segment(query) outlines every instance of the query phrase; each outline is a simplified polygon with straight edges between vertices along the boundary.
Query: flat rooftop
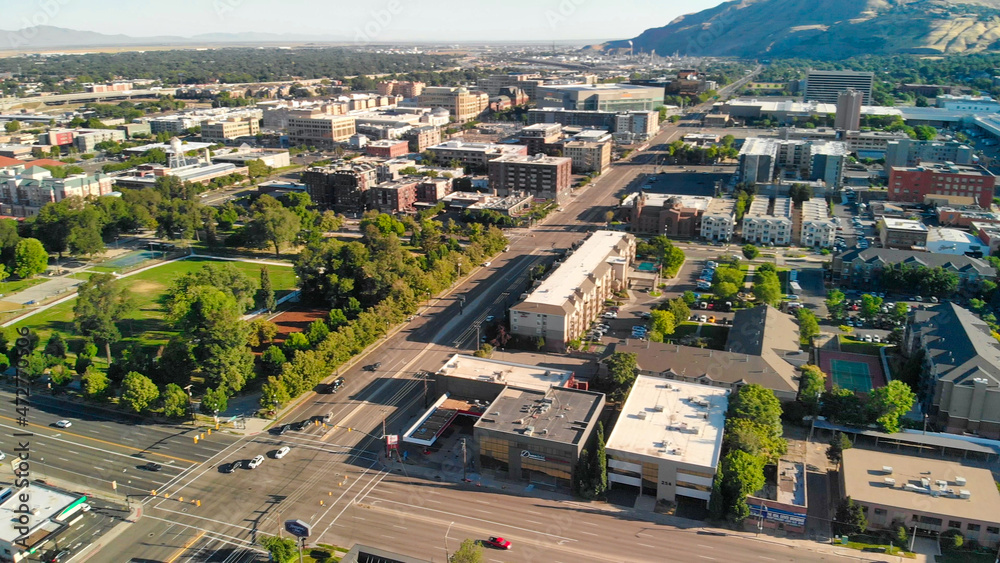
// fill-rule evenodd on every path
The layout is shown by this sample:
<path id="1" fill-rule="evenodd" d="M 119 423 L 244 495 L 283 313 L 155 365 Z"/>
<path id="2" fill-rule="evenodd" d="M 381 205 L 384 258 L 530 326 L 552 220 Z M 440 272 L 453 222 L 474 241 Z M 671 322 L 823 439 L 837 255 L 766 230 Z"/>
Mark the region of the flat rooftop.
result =
<path id="1" fill-rule="evenodd" d="M 992 177 L 993 175 L 983 167 L 976 165 L 965 165 L 950 163 L 931 163 L 929 162 L 910 167 L 892 167 L 892 170 L 899 170 L 909 172 L 927 172 L 955 174 L 970 176 L 985 176 Z"/>
<path id="2" fill-rule="evenodd" d="M 618 256 L 615 247 L 629 238 L 629 234 L 620 232 L 600 230 L 595 232 L 534 290 L 521 304 L 538 304 L 553 305 L 561 307 L 574 295 L 576 291 L 601 264 L 608 262 L 617 262 L 627 260 Z M 517 304 L 514 309 L 520 308 Z"/>
<path id="3" fill-rule="evenodd" d="M 552 387 L 564 387 L 574 376 L 573 371 L 552 369 L 536 366 L 506 362 L 476 357 L 467 355 L 455 354 L 448 361 L 437 373 L 442 375 L 505 384 L 514 387 L 539 391 L 544 391 Z"/>
<path id="4" fill-rule="evenodd" d="M 167 154 L 173 154 L 172 146 L 166 143 L 156 143 L 124 149 L 125 152 L 136 153 L 142 153 L 154 149 L 158 149 L 162 150 Z M 213 146 L 213 143 L 195 142 L 184 142 L 181 147 L 184 152 L 187 152 L 196 150 L 201 151 L 210 147 Z"/>
<path id="5" fill-rule="evenodd" d="M 707 196 L 696 196 L 688 195 L 666 194 L 653 193 L 644 195 L 646 199 L 645 204 L 649 206 L 662 207 L 673 201 L 680 203 L 684 209 L 695 209 L 703 211 L 707 210 L 714 198 Z"/>
<path id="6" fill-rule="evenodd" d="M 17 499 L 23 490 L 30 496 L 29 507 L 39 510 L 36 514 L 32 514 L 29 525 L 32 529 L 32 533 L 47 521 L 57 517 L 71 505 L 80 499 L 80 495 L 74 495 L 63 493 L 36 483 L 32 483 L 30 488 L 15 489 L 11 487 L 5 487 L 0 493 L 0 498 L 5 498 L 0 505 L 0 517 L 6 522 L 11 522 L 16 520 L 19 515 L 14 512 L 22 503 Z M 19 533 L 10 525 L 0 526 L 0 540 L 12 543 L 19 537 Z"/>
<path id="7" fill-rule="evenodd" d="M 593 418 L 599 415 L 604 403 L 604 396 L 600 393 L 560 387 L 552 387 L 544 391 L 507 387 L 486 409 L 475 426 L 487 430 L 537 437 L 563 443 L 578 444 L 584 436 Z"/>
<path id="8" fill-rule="evenodd" d="M 492 159 L 491 162 L 503 162 L 525 164 L 550 165 L 557 165 L 566 162 L 572 162 L 572 159 L 565 157 L 557 157 L 540 154 L 531 155 L 511 154 L 506 154 L 495 159 Z"/>
<path id="9" fill-rule="evenodd" d="M 989 470 L 961 465 L 952 461 L 902 455 L 880 451 L 851 448 L 843 452 L 843 475 L 845 487 L 843 494 L 859 502 L 899 508 L 916 512 L 933 513 L 965 521 L 1000 522 L 1000 494 Z M 969 498 L 961 498 L 963 490 L 969 492 Z M 891 486 L 885 482 L 886 477 L 896 482 Z M 891 467 L 892 474 L 883 471 L 883 467 Z M 960 485 L 955 479 L 965 479 L 965 485 Z M 928 486 L 921 482 L 925 478 L 929 479 Z M 939 481 L 945 482 L 943 488 Z"/>
<path id="10" fill-rule="evenodd" d="M 919 221 L 891 218 L 885 217 L 883 221 L 887 229 L 896 230 L 918 232 L 925 232 L 929 229 Z"/>
<path id="11" fill-rule="evenodd" d="M 713 468 L 718 464 L 728 402 L 728 389 L 682 382 L 651 376 L 639 375 L 636 380 L 606 446 L 608 452 L 619 452 Z"/>

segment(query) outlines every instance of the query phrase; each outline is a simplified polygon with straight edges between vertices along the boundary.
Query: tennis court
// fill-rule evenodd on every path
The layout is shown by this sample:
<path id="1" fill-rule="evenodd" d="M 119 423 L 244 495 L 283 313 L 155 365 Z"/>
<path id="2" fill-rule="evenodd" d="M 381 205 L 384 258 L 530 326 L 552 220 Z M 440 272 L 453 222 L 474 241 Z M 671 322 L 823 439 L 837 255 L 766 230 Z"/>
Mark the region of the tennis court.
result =
<path id="1" fill-rule="evenodd" d="M 154 258 L 162 256 L 164 252 L 156 251 L 141 250 L 128 253 L 100 264 L 103 267 L 124 269 Z"/>
<path id="2" fill-rule="evenodd" d="M 844 360 L 831 360 L 831 376 L 836 386 L 858 392 L 869 392 L 872 388 L 872 379 L 866 364 Z"/>

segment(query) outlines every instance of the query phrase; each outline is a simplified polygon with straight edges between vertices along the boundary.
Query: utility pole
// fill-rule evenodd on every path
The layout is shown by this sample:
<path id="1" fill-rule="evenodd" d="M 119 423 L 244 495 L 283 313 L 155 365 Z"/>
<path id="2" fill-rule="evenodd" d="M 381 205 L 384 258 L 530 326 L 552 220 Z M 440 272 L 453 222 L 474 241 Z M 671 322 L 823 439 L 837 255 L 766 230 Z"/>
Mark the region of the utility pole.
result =
<path id="1" fill-rule="evenodd" d="M 467 457 L 466 440 L 464 437 L 461 441 L 462 454 L 463 462 L 463 482 L 467 481 Z"/>

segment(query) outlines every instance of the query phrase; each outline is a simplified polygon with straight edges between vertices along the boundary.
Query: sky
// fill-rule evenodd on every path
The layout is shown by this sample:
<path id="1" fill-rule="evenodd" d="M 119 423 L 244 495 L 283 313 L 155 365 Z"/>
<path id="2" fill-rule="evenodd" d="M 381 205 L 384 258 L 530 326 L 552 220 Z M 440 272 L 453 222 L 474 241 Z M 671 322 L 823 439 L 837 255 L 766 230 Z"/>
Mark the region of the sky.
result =
<path id="1" fill-rule="evenodd" d="M 665 25 L 678 16 L 699 11 L 720 4 L 721 0 L 508 0 L 486 2 L 479 0 L 371 0 L 364 2 L 337 0 L 173 0 L 160 2 L 117 0 L 0 0 L 4 4 L 1 28 L 20 29 L 36 25 L 48 25 L 109 34 L 122 34 L 136 37 L 162 35 L 188 36 L 216 32 L 261 32 L 337 36 L 354 40 L 363 35 L 367 42 L 425 40 L 436 41 L 561 40 L 626 39 L 637 35 L 647 28 Z"/>

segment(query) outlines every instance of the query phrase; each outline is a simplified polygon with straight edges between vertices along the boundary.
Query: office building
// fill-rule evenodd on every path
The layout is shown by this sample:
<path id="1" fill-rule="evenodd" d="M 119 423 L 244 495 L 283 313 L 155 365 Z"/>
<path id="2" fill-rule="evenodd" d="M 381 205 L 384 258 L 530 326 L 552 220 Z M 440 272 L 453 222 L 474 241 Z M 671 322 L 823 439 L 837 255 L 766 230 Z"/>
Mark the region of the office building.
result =
<path id="1" fill-rule="evenodd" d="M 572 159 L 572 172 L 581 173 L 604 172 L 610 165 L 611 159 L 611 143 L 607 141 L 603 142 L 570 141 L 563 144 L 563 156 Z"/>
<path id="2" fill-rule="evenodd" d="M 973 96 L 969 95 L 955 96 L 948 94 L 944 94 L 935 97 L 935 107 L 951 110 L 962 111 L 995 113 L 1000 111 L 1000 102 L 989 96 Z"/>
<path id="3" fill-rule="evenodd" d="M 356 127 L 355 118 L 350 116 L 321 116 L 304 118 L 298 117 L 289 117 L 287 121 L 288 136 L 290 144 L 294 146 L 301 145 L 315 146 L 325 148 L 331 148 L 337 144 L 345 142 L 356 133 Z"/>
<path id="4" fill-rule="evenodd" d="M 805 102 L 813 101 L 830 104 L 837 104 L 839 93 L 852 89 L 862 94 L 862 105 L 872 105 L 872 98 L 874 74 L 870 72 L 840 71 L 831 71 L 809 70 L 804 97 Z"/>
<path id="5" fill-rule="evenodd" d="M 529 338 L 542 338 L 548 347 L 561 350 L 566 342 L 580 337 L 604 309 L 604 301 L 612 296 L 614 292 L 626 288 L 630 269 L 635 257 L 635 237 L 630 234 L 608 231 L 596 231 L 521 301 L 510 309 L 511 333 Z"/>
<path id="6" fill-rule="evenodd" d="M 290 166 L 290 155 L 289 150 L 279 149 L 254 148 L 247 145 L 242 145 L 237 149 L 227 153 L 218 152 L 211 158 L 213 162 L 225 162 L 235 164 L 239 166 L 246 166 L 250 161 L 259 160 L 265 165 L 272 168 L 280 168 Z"/>
<path id="7" fill-rule="evenodd" d="M 838 130 L 845 130 L 856 131 L 860 130 L 860 119 L 864 96 L 862 92 L 853 89 L 849 89 L 841 92 L 837 95 L 837 107 L 834 127 Z"/>
<path id="8" fill-rule="evenodd" d="M 760 245 L 782 246 L 790 244 L 792 240 L 792 221 L 791 217 L 792 207 L 792 200 L 787 197 L 780 197 L 772 198 L 760 197 L 754 199 L 743 218 L 742 229 L 742 238 L 744 242 Z"/>
<path id="9" fill-rule="evenodd" d="M 247 167 L 229 163 L 212 163 L 194 158 L 183 160 L 184 165 L 168 167 L 156 164 L 143 164 L 138 166 L 126 175 L 116 176 L 114 180 L 116 186 L 132 188 L 149 188 L 155 186 L 157 179 L 164 177 L 175 177 L 185 182 L 207 185 L 214 179 L 236 174 L 246 177 L 248 173 Z"/>
<path id="10" fill-rule="evenodd" d="M 249 137 L 256 136 L 260 131 L 260 120 L 253 118 L 231 118 L 226 120 L 214 121 L 207 121 L 201 125 L 201 137 L 204 142 L 223 143 L 229 142 L 242 137 Z"/>
<path id="11" fill-rule="evenodd" d="M 541 82 L 542 78 L 540 74 L 534 73 L 518 73 L 514 74 L 507 74 L 491 75 L 478 81 L 477 86 L 491 96 L 500 96 L 503 89 L 514 87 L 523 89 L 524 82 L 531 80 Z"/>
<path id="12" fill-rule="evenodd" d="M 462 123 L 476 119 L 489 108 L 489 93 L 478 91 L 471 91 L 463 87 L 427 87 L 418 98 L 420 106 L 431 107 L 442 107 L 448 110 L 457 123 Z"/>
<path id="13" fill-rule="evenodd" d="M 153 135 L 163 132 L 176 135 L 181 134 L 192 128 L 201 126 L 204 121 L 208 121 L 211 117 L 206 115 L 184 114 L 176 114 L 156 117 L 149 120 L 150 130 Z"/>
<path id="14" fill-rule="evenodd" d="M 434 154 L 435 161 L 439 163 L 447 163 L 455 161 L 476 171 L 486 171 L 488 162 L 502 156 L 528 156 L 527 146 L 522 145 L 479 143 L 469 143 L 457 140 L 450 140 L 427 148 L 427 150 Z"/>
<path id="15" fill-rule="evenodd" d="M 969 146 L 958 141 L 920 141 L 907 138 L 890 141 L 886 144 L 885 156 L 885 169 L 887 173 L 892 168 L 914 167 L 924 163 L 952 163 L 962 165 L 972 165 L 974 150 Z"/>
<path id="16" fill-rule="evenodd" d="M 399 140 L 381 139 L 367 144 L 365 147 L 365 153 L 370 156 L 381 158 L 391 159 L 406 156 L 409 152 L 409 143 L 405 140 Z"/>
<path id="17" fill-rule="evenodd" d="M 5 515 L 4 520 L 9 523 L 1 528 L 0 535 L 0 559 L 13 562 L 35 560 L 39 553 L 46 545 L 58 542 L 61 534 L 68 533 L 72 522 L 84 513 L 84 505 L 89 498 L 78 493 L 67 493 L 43 485 L 40 479 L 32 479 L 30 486 L 26 485 L 19 488 L 7 487 L 0 489 L 0 516 Z M 29 499 L 30 507 L 29 514 L 24 513 L 25 499 Z M 25 529 L 18 529 L 22 521 Z"/>
<path id="18" fill-rule="evenodd" d="M 903 352 L 909 357 L 922 356 L 922 380 L 933 389 L 929 412 L 937 426 L 950 433 L 968 433 L 995 440 L 1000 438 L 1000 348 L 988 324 L 970 311 L 952 302 L 945 302 L 913 313 L 904 333 Z"/>
<path id="19" fill-rule="evenodd" d="M 378 184 L 370 189 L 369 202 L 370 208 L 375 209 L 382 213 L 393 215 L 411 213 L 415 212 L 415 204 L 417 200 L 417 190 L 421 179 L 412 177 Z"/>
<path id="20" fill-rule="evenodd" d="M 114 180 L 110 176 L 99 173 L 93 175 L 77 174 L 62 178 L 53 178 L 51 172 L 41 166 L 26 167 L 18 165 L 0 169 L 0 214 L 9 216 L 24 217 L 35 215 L 45 204 L 58 202 L 70 197 L 86 198 L 103 196 L 111 193 Z"/>
<path id="21" fill-rule="evenodd" d="M 1000 513 L 995 508 L 1000 505 L 1000 496 L 991 473 L 988 469 L 966 465 L 958 461 L 906 455 L 879 450 L 853 448 L 844 450 L 840 478 L 840 492 L 862 507 L 869 527 L 873 530 L 884 530 L 895 533 L 901 521 L 911 534 L 916 527 L 916 534 L 936 536 L 950 530 L 958 531 L 966 542 L 970 540 L 990 549 L 995 549 L 1000 541 Z"/>
<path id="22" fill-rule="evenodd" d="M 610 112 L 633 111 L 650 111 L 663 104 L 664 90 L 659 88 L 627 84 L 595 84 L 593 85 L 564 85 L 552 86 L 548 85 L 539 87 L 537 104 L 538 108 L 559 108 L 570 110 L 603 111 Z"/>
<path id="23" fill-rule="evenodd" d="M 829 217 L 829 206 L 824 198 L 812 198 L 802 203 L 801 210 L 799 241 L 799 245 L 816 248 L 829 248 L 833 246 L 835 241 L 837 224 Z"/>
<path id="24" fill-rule="evenodd" d="M 438 126 L 426 125 L 425 126 L 413 127 L 402 134 L 401 138 L 408 141 L 409 149 L 410 152 L 422 152 L 428 148 L 441 142 L 441 130 Z"/>
<path id="25" fill-rule="evenodd" d="M 609 486 L 613 488 L 625 487 L 661 501 L 676 502 L 677 497 L 695 499 L 708 505 L 720 457 L 729 393 L 727 389 L 667 380 L 661 378 L 639 375 L 636 379 L 606 445 L 608 477 Z"/>
<path id="26" fill-rule="evenodd" d="M 956 275 L 959 282 L 958 291 L 978 291 L 983 280 L 992 280 L 996 275 L 996 271 L 983 260 L 966 256 L 935 254 L 923 251 L 901 250 L 881 248 L 852 249 L 835 256 L 832 265 L 833 283 L 852 289 L 873 290 L 881 290 L 881 271 L 886 268 L 911 267 L 941 268 Z"/>
<path id="27" fill-rule="evenodd" d="M 603 111 L 568 110 L 560 108 L 533 108 L 528 111 L 528 122 L 532 124 L 547 123 L 558 123 L 564 126 L 574 126 L 603 129 L 608 131 L 615 135 L 616 141 L 629 143 L 638 140 L 646 140 L 656 133 L 659 127 L 659 113 L 655 111 L 625 111 L 621 112 Z"/>
<path id="28" fill-rule="evenodd" d="M 80 153 L 88 153 L 96 150 L 96 145 L 105 141 L 123 142 L 127 139 L 125 131 L 118 129 L 79 129 L 74 131 L 73 144 Z"/>
<path id="29" fill-rule="evenodd" d="M 302 181 L 306 184 L 308 192 L 315 204 L 321 207 L 347 212 L 356 212 L 364 210 L 368 201 L 367 192 L 378 183 L 377 167 L 368 163 L 346 163 L 340 165 L 317 168 L 309 168 L 302 173 Z"/>
<path id="30" fill-rule="evenodd" d="M 976 204 L 985 209 L 990 209 L 994 195 L 996 177 L 982 166 L 962 165 L 947 163 L 931 163 L 910 167 L 894 167 L 890 169 L 888 188 L 888 201 L 923 203 L 926 196 L 933 195 L 967 196 L 973 198 Z"/>
<path id="31" fill-rule="evenodd" d="M 417 81 L 399 81 L 393 80 L 391 81 L 385 81 L 378 83 L 377 88 L 378 93 L 383 96 L 390 95 L 402 96 L 404 98 L 410 99 L 419 97 L 423 92 L 427 84 Z"/>
<path id="32" fill-rule="evenodd" d="M 884 217 L 879 222 L 877 226 L 881 244 L 883 248 L 910 250 L 926 250 L 928 237 L 928 228 L 919 221 Z"/>
<path id="33" fill-rule="evenodd" d="M 498 196 L 504 197 L 519 192 L 527 192 L 537 199 L 561 202 L 568 197 L 572 176 L 572 159 L 564 157 L 552 157 L 540 154 L 531 156 L 507 155 L 488 161 L 488 172 L 491 186 Z"/>

